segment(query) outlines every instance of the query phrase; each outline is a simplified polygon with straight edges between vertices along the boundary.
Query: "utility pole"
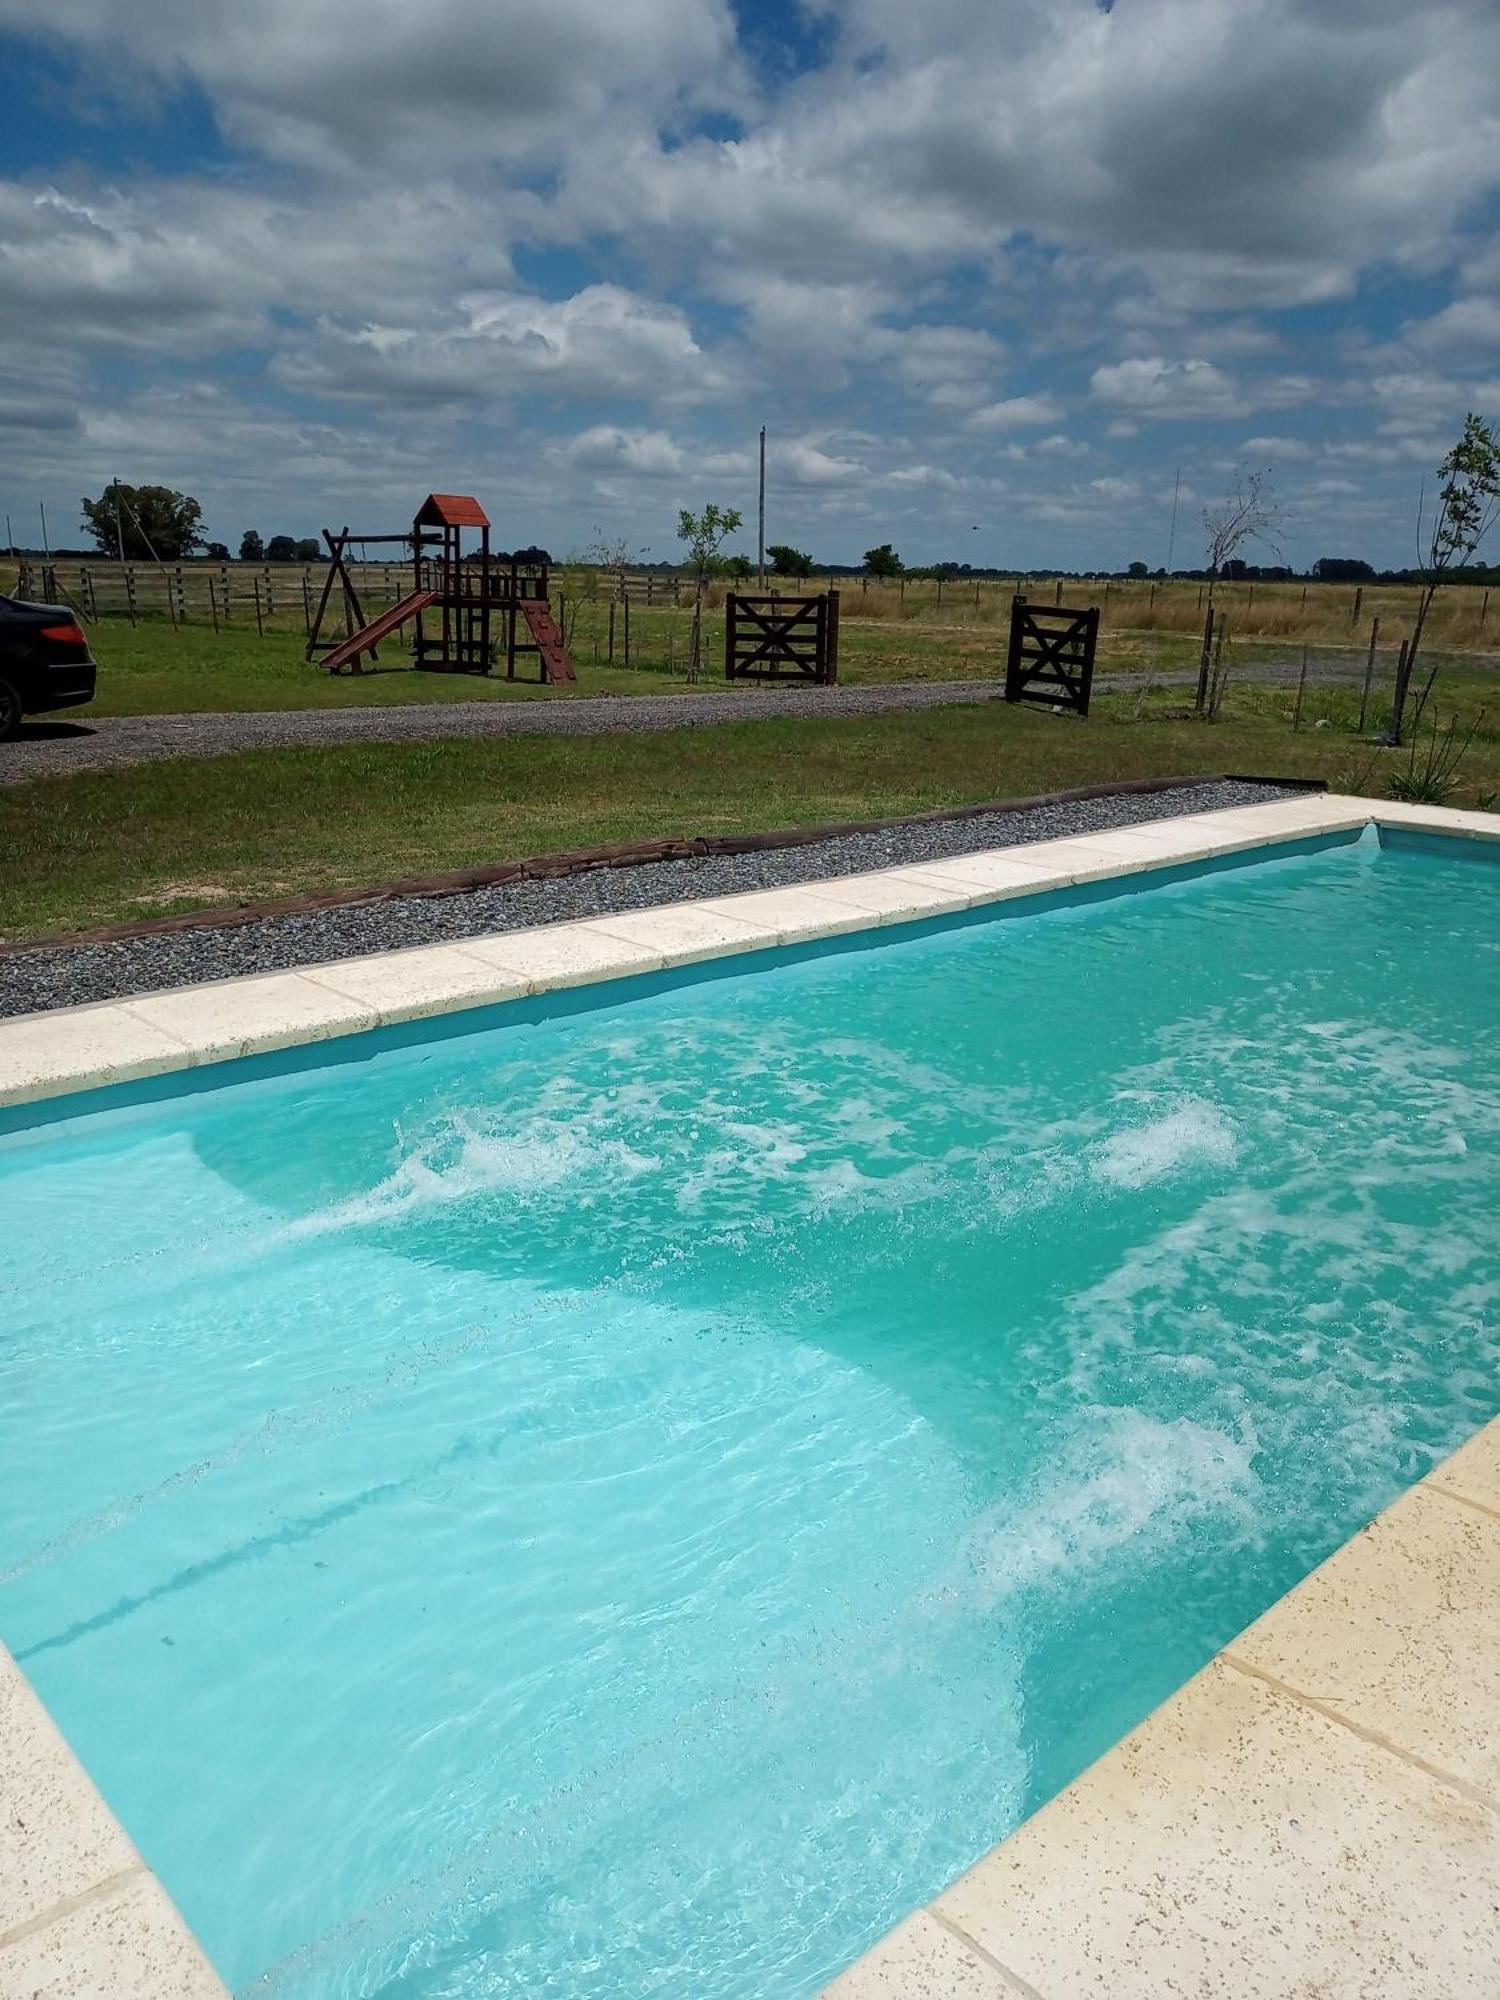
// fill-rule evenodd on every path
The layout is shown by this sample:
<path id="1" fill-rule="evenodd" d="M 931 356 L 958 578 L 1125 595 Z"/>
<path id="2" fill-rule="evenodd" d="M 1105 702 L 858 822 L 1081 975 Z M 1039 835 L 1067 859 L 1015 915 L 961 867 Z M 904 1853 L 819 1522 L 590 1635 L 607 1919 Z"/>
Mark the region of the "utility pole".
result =
<path id="1" fill-rule="evenodd" d="M 125 551 L 121 516 L 120 487 L 118 477 L 113 481 L 114 505 L 117 535 L 117 559 L 123 564 L 125 560 Z"/>
<path id="2" fill-rule="evenodd" d="M 1178 512 L 1178 505 L 1180 489 L 1180 466 L 1174 476 L 1174 492 L 1166 569 L 1168 578 L 1172 575 Z"/>
<path id="3" fill-rule="evenodd" d="M 50 556 L 50 548 L 48 540 L 44 502 L 39 502 L 44 556 Z"/>
<path id="4" fill-rule="evenodd" d="M 758 587 L 763 593 L 765 585 L 765 478 L 766 456 L 766 427 L 762 425 L 759 435 L 759 489 L 758 512 Z"/>

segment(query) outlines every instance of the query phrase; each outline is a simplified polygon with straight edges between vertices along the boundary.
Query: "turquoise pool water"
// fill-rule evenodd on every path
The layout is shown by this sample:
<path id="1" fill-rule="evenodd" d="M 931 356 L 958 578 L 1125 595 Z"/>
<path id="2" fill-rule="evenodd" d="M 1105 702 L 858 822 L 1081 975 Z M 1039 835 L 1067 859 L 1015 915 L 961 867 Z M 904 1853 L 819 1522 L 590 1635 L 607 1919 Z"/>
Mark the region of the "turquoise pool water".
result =
<path id="1" fill-rule="evenodd" d="M 1500 865 L 1454 844 L 1385 851 L 1370 839 L 1154 888 L 696 979 L 487 1017 L 476 1031 L 274 1074 L 226 1071 L 223 1087 L 94 1109 L 0 1139 L 6 1246 L 0 1364 L 0 1630 L 238 1993 L 285 1996 L 657 1995 L 693 2000 L 805 1995 L 1065 1782 L 1374 1511 L 1500 1406 Z"/>

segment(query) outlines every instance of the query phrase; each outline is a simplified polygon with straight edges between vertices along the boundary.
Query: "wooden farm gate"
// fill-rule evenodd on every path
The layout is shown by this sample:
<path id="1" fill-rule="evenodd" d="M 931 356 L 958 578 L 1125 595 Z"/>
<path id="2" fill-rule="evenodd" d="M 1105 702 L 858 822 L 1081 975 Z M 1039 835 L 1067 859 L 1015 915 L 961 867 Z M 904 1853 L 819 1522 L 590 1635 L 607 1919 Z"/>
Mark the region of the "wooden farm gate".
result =
<path id="1" fill-rule="evenodd" d="M 1010 703 L 1031 702 L 1059 711 L 1088 715 L 1099 619 L 1098 607 L 1083 609 L 1035 605 L 1018 593 L 1012 605 L 1004 700 Z"/>
<path id="2" fill-rule="evenodd" d="M 838 673 L 839 592 L 834 591 L 803 597 L 727 595 L 726 602 L 725 670 L 727 679 L 800 680 L 822 685 L 836 684 Z"/>

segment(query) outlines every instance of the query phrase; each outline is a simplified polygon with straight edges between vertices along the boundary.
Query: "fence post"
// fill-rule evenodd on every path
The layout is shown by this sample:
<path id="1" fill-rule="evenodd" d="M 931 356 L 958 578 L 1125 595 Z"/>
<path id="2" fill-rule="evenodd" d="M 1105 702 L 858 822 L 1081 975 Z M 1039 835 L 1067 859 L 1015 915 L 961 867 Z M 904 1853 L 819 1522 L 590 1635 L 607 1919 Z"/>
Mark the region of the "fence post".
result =
<path id="1" fill-rule="evenodd" d="M 229 624 L 232 619 L 230 573 L 228 563 L 221 563 L 219 578 L 225 625 Z"/>
<path id="2" fill-rule="evenodd" d="M 630 600 L 627 592 L 622 601 L 622 622 L 623 666 L 628 669 L 630 665 Z"/>
<path id="3" fill-rule="evenodd" d="M 1302 648 L 1301 659 L 1292 727 L 1294 731 L 1300 731 L 1303 700 L 1308 661 L 1308 646 L 1304 643 Z"/>
<path id="4" fill-rule="evenodd" d="M 1060 606 L 1062 602 L 1063 584 L 1062 579 L 1058 578 L 1055 585 L 1054 602 L 1055 606 Z"/>
<path id="5" fill-rule="evenodd" d="M 124 568 L 127 608 L 130 625 L 134 628 L 137 621 L 136 583 L 134 567 L 127 564 Z"/>
<path id="6" fill-rule="evenodd" d="M 942 607 L 943 585 L 943 580 L 941 577 L 937 579 L 937 591 L 936 610 L 940 615 Z"/>
<path id="7" fill-rule="evenodd" d="M 208 579 L 208 585 L 212 620 L 215 633 L 219 632 L 219 620 L 217 598 L 214 578 L 210 575 Z"/>
<path id="8" fill-rule="evenodd" d="M 301 586 L 304 614 L 305 632 L 310 638 L 312 626 L 312 619 L 308 573 L 304 567 L 301 582 Z"/>
<path id="9" fill-rule="evenodd" d="M 174 570 L 174 577 L 179 623 L 185 624 L 187 620 L 184 581 L 182 568 L 179 563 Z"/>
<path id="10" fill-rule="evenodd" d="M 1363 734 L 1366 728 L 1369 701 L 1372 685 L 1380 621 L 1378 614 L 1372 621 L 1367 658 L 1367 663 L 1364 677 L 1358 728 L 1358 733 Z"/>
<path id="11" fill-rule="evenodd" d="M 1482 635 L 1485 627 L 1489 594 L 1490 590 L 1486 589 L 1483 594 L 1478 623 L 1478 635 Z"/>
<path id="12" fill-rule="evenodd" d="M 271 568 L 267 565 L 262 568 L 265 587 L 265 607 L 267 615 L 274 615 L 275 608 Z"/>
<path id="13" fill-rule="evenodd" d="M 1361 611 L 1363 591 L 1361 586 L 1357 586 L 1351 616 L 1351 626 L 1356 626 L 1359 621 Z"/>
<path id="14" fill-rule="evenodd" d="M 252 586 L 254 598 L 254 607 L 258 634 L 263 636 L 262 609 L 261 603 L 260 586 L 257 580 L 252 579 Z"/>
<path id="15" fill-rule="evenodd" d="M 161 573 L 164 589 L 165 598 L 170 620 L 175 630 L 177 623 L 177 619 L 170 575 L 162 568 Z"/>
<path id="16" fill-rule="evenodd" d="M 1201 715 L 1206 708 L 1215 624 L 1214 610 L 1211 604 L 1206 617 L 1200 655 L 1199 672 L 1195 705 L 1196 712 Z"/>
<path id="17" fill-rule="evenodd" d="M 827 685 L 836 685 L 838 680 L 840 595 L 836 588 L 831 588 L 827 594 L 827 608 L 825 624 L 825 681 Z"/>

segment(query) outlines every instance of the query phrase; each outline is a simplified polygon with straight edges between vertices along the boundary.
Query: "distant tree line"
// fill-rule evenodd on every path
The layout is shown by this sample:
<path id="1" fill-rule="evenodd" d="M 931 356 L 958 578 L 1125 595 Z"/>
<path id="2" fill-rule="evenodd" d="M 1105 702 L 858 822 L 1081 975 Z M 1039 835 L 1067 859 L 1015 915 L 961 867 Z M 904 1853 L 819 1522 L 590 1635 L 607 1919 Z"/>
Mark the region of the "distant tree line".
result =
<path id="1" fill-rule="evenodd" d="M 244 530 L 239 546 L 238 560 L 249 563 L 314 562 L 326 559 L 322 543 L 317 537 L 295 538 L 285 534 L 274 535 L 267 542 L 256 529 Z M 223 544 L 209 544 L 208 554 L 222 560 L 228 559 L 228 547 Z"/>

